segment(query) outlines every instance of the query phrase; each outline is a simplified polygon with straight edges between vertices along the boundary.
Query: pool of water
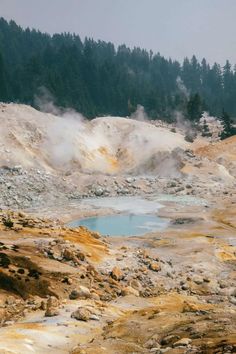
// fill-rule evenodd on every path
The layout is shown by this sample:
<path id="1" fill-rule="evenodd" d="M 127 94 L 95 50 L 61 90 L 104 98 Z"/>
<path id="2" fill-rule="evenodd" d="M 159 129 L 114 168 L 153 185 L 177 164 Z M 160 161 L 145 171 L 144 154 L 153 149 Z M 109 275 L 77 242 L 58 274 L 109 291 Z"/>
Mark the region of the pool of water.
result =
<path id="1" fill-rule="evenodd" d="M 157 231 L 161 231 L 167 228 L 169 224 L 169 220 L 157 216 L 159 211 L 163 206 L 160 202 L 173 202 L 180 206 L 193 205 L 206 205 L 206 202 L 202 199 L 191 196 L 179 196 L 179 197 L 171 195 L 153 195 L 148 198 L 136 197 L 117 197 L 95 198 L 87 199 L 81 202 L 82 209 L 87 210 L 99 210 L 103 212 L 100 214 L 108 214 L 110 215 L 93 217 L 73 221 L 66 225 L 70 227 L 84 226 L 93 231 L 97 231 L 103 235 L 116 236 L 138 236 L 143 235 L 149 232 Z M 108 208 L 109 213 L 106 212 Z"/>
<path id="2" fill-rule="evenodd" d="M 116 236 L 139 236 L 145 234 L 149 232 L 158 231 L 164 230 L 168 224 L 168 220 L 159 217 L 155 215 L 143 214 L 115 214 L 117 215 L 100 216 L 96 217 L 92 217 L 84 219 L 73 221 L 68 224 L 69 227 L 73 227 L 84 226 L 93 231 L 97 231 L 103 235 Z"/>

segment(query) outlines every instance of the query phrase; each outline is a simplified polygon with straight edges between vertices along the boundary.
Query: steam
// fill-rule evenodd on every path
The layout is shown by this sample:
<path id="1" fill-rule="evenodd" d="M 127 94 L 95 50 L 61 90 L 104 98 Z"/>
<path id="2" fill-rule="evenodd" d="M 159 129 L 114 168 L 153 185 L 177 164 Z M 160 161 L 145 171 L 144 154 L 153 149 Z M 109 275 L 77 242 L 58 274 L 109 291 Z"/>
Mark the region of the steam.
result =
<path id="1" fill-rule="evenodd" d="M 35 103 L 41 111 L 49 114 L 48 121 L 46 128 L 46 134 L 42 143 L 42 148 L 45 152 L 48 163 L 54 168 L 64 170 L 66 173 L 75 171 L 92 172 L 98 172 L 111 173 L 111 164 L 114 153 L 110 147 L 111 144 L 105 133 L 104 129 L 94 129 L 92 122 L 88 120 L 81 114 L 72 109 L 57 107 L 54 103 L 53 97 L 47 89 L 41 87 L 40 92 L 42 95 L 35 97 Z M 55 114 L 57 117 L 55 120 Z M 114 144 L 114 136 L 113 141 Z"/>
<path id="2" fill-rule="evenodd" d="M 136 173 L 142 175 L 179 176 L 179 159 L 171 152 L 177 147 L 186 148 L 186 143 L 180 135 L 172 133 L 166 128 L 158 128 L 152 124 L 147 124 L 148 118 L 143 106 L 138 105 L 136 112 L 132 115 L 130 120 L 123 118 L 106 117 L 90 121 L 72 109 L 67 109 L 56 107 L 53 97 L 47 89 L 41 88 L 40 92 L 41 96 L 35 97 L 35 102 L 40 110 L 47 113 L 45 129 L 41 146 L 46 162 L 52 167 L 60 170 L 66 173 L 75 171 L 87 173 L 118 174 Z"/>
<path id="3" fill-rule="evenodd" d="M 133 119 L 139 121 L 147 121 L 148 119 L 148 117 L 143 106 L 141 105 L 137 105 L 137 108 L 135 112 L 131 115 L 131 119 Z"/>
<path id="4" fill-rule="evenodd" d="M 54 100 L 53 96 L 47 88 L 41 87 L 39 90 L 39 95 L 35 96 L 35 103 L 37 107 L 39 107 L 40 111 L 50 114 L 58 116 L 58 120 L 48 120 L 46 136 L 43 142 L 42 148 L 46 151 L 50 161 L 53 167 L 67 169 L 72 163 L 78 159 L 77 142 L 77 136 L 85 130 L 86 124 L 86 119 L 79 113 L 72 109 L 66 109 L 58 107 L 54 104 Z"/>
<path id="5" fill-rule="evenodd" d="M 37 107 L 41 110 L 40 111 L 47 113 L 51 113 L 51 114 L 60 116 L 61 114 L 61 109 L 55 106 L 53 96 L 48 89 L 42 86 L 38 89 L 38 93 L 34 98 L 34 102 L 36 106 Z"/>
<path id="6" fill-rule="evenodd" d="M 182 131 L 185 135 L 186 140 L 188 141 L 192 141 L 196 138 L 197 134 L 197 132 L 192 123 L 186 119 L 183 113 L 184 112 L 178 111 L 180 110 L 175 110 L 173 113 L 176 123 L 176 127 Z M 189 101 L 190 94 L 189 90 L 185 86 L 183 81 L 179 75 L 176 80 L 176 84 L 179 91 L 181 95 L 185 102 Z"/>
<path id="7" fill-rule="evenodd" d="M 47 134 L 44 144 L 43 148 L 48 154 L 52 163 L 53 167 L 60 168 L 69 169 L 67 168 L 74 163 L 72 162 L 77 160 L 76 143 L 76 135 L 83 129 L 83 125 L 78 121 L 72 117 L 68 116 L 67 119 L 64 119 L 65 116 L 61 117 L 58 117 L 58 120 L 50 123 L 48 126 Z"/>
<path id="8" fill-rule="evenodd" d="M 83 122 L 86 118 L 84 116 L 73 109 L 69 108 L 64 108 L 56 106 L 54 102 L 54 98 L 53 96 L 48 89 L 44 87 L 40 87 L 39 91 L 39 95 L 36 95 L 34 99 L 35 105 L 39 108 L 41 112 L 49 113 L 58 116 L 68 119 L 74 119 L 77 121 Z"/>
<path id="9" fill-rule="evenodd" d="M 181 111 L 174 111 L 173 113 L 176 123 L 177 128 L 178 128 L 185 132 L 185 133 L 192 129 L 191 123 L 187 120 L 186 119 Z"/>
<path id="10" fill-rule="evenodd" d="M 183 175 L 181 170 L 184 166 L 181 156 L 183 150 L 176 147 L 171 153 L 167 152 L 161 152 L 157 154 L 154 154 L 142 164 L 133 170 L 132 173 L 134 175 L 138 175 L 143 174 L 146 170 L 146 174 L 155 175 L 159 177 L 166 178 L 178 178 Z"/>
<path id="11" fill-rule="evenodd" d="M 190 94 L 188 90 L 184 84 L 181 78 L 180 77 L 179 75 L 176 80 L 176 83 L 179 90 L 182 95 L 187 99 L 189 99 Z"/>

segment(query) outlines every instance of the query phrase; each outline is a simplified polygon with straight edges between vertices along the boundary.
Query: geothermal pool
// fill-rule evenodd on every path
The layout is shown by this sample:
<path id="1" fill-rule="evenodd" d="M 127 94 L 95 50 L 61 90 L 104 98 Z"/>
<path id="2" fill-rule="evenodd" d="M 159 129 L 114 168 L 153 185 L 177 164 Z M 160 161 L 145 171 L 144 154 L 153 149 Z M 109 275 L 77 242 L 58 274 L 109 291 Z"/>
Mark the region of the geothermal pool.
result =
<path id="1" fill-rule="evenodd" d="M 103 235 L 116 236 L 137 236 L 156 231 L 162 231 L 169 226 L 169 220 L 158 216 L 158 210 L 164 206 L 161 202 L 170 201 L 174 202 L 179 205 L 204 205 L 204 201 L 193 197 L 183 196 L 185 197 L 178 197 L 163 195 L 159 195 L 148 198 L 136 197 L 116 197 L 96 198 L 86 199 L 81 203 L 81 207 L 90 210 L 98 211 L 99 216 L 95 216 L 72 221 L 66 225 L 70 227 L 75 227 L 84 226 L 93 231 L 97 231 Z"/>
<path id="2" fill-rule="evenodd" d="M 74 221 L 68 224 L 72 227 L 84 226 L 93 231 L 97 231 L 103 235 L 116 236 L 139 236 L 151 232 L 156 231 L 160 231 L 166 228 L 168 221 L 155 215 L 141 214 L 119 214 L 117 215 L 113 215 L 94 217 Z"/>

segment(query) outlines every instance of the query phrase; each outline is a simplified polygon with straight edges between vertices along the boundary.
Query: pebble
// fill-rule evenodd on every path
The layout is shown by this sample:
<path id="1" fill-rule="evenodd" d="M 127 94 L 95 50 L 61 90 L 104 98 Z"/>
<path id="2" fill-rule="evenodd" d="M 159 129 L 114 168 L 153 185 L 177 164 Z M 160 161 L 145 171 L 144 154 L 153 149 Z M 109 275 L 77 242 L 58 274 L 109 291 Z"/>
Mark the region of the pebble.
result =
<path id="1" fill-rule="evenodd" d="M 185 346 L 189 346 L 187 345 L 191 344 L 192 340 L 188 338 L 183 338 L 179 340 L 173 344 L 174 347 Z"/>

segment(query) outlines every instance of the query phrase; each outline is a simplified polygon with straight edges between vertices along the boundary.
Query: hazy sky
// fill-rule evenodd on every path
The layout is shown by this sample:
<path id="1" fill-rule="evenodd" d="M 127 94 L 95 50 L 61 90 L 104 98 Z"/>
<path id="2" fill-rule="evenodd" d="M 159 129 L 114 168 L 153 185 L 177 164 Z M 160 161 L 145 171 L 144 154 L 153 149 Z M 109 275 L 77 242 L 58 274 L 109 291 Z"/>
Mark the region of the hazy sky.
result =
<path id="1" fill-rule="evenodd" d="M 181 60 L 186 56 L 196 54 L 199 59 L 205 56 L 210 62 L 216 61 L 223 64 L 227 58 L 233 63 L 236 63 L 236 0 L 0 0 L 0 16 L 8 19 L 14 19 L 20 26 L 39 29 L 43 31 L 51 33 L 68 31 L 78 33 L 82 39 L 86 36 L 113 42 L 117 45 L 125 43 L 129 46 L 137 46 L 159 52 L 165 56 Z"/>

